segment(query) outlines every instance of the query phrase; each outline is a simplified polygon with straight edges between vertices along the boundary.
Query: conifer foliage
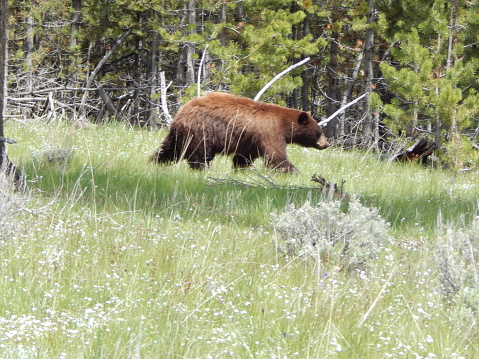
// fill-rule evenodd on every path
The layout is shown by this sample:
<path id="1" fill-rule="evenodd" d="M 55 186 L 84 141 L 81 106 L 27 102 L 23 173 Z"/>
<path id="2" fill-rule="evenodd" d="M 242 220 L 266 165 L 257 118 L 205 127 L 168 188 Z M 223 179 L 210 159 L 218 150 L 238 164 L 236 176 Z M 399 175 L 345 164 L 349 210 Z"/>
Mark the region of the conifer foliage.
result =
<path id="1" fill-rule="evenodd" d="M 283 77 L 262 97 L 267 101 L 311 111 L 318 118 L 325 117 L 364 92 L 370 92 L 369 100 L 365 100 L 328 125 L 327 133 L 330 138 L 343 138 L 358 134 L 368 138 L 363 143 L 376 145 L 381 142 L 383 124 L 391 129 L 393 134 L 427 134 L 438 143 L 448 143 L 477 128 L 479 108 L 478 87 L 479 5 L 477 0 L 426 0 L 327 1 L 307 0 L 220 0 L 140 0 L 133 2 L 121 0 L 47 0 L 30 2 L 10 0 L 10 24 L 8 57 L 8 113 L 14 115 L 77 118 L 81 115 L 94 122 L 111 116 L 134 124 L 155 126 L 167 120 L 166 105 L 173 115 L 181 103 L 201 92 L 224 91 L 252 97 L 276 74 L 307 57 L 313 60 Z"/>

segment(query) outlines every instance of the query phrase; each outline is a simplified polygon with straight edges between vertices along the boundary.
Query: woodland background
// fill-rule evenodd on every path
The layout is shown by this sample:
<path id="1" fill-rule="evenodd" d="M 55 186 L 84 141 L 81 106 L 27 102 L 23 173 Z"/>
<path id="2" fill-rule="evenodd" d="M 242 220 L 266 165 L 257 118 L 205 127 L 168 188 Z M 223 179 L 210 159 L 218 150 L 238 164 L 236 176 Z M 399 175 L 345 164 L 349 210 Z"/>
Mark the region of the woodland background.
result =
<path id="1" fill-rule="evenodd" d="M 7 176 L 0 176 L 0 358 L 155 358 L 160 352 L 163 358 L 479 358 L 479 151 L 474 149 L 478 125 L 478 1 L 393 0 L 389 1 L 117 1 L 0 0 L 0 100 L 6 90 L 4 139 L 1 116 L 4 103 L 0 101 L 0 168 L 13 173 L 17 187 L 25 172 L 28 191 L 14 191 Z M 260 99 L 311 111 L 319 120 L 365 92 L 371 94 L 325 128 L 333 144 L 351 143 L 365 146 L 357 151 L 335 145 L 323 152 L 289 145 L 288 156 L 301 172 L 292 176 L 254 166 L 246 171 L 234 171 L 227 156 L 219 156 L 207 171 L 192 171 L 186 163 L 157 167 L 146 161 L 167 131 L 163 129 L 182 103 L 204 91 L 227 91 L 252 97 L 277 74 L 306 57 L 312 60 L 279 79 Z M 417 138 L 439 141 L 438 167 L 384 160 L 384 144 L 416 143 Z M 339 185 L 341 199 L 311 180 L 313 173 Z M 6 23 L 9 29 L 7 67 L 5 61 Z M 6 144 L 13 163 L 2 155 Z"/>
<path id="2" fill-rule="evenodd" d="M 284 76 L 262 96 L 264 100 L 310 111 L 319 119 L 331 115 L 343 104 L 366 92 L 372 95 L 327 125 L 326 132 L 330 139 L 353 139 L 353 144 L 380 147 L 385 137 L 427 135 L 443 148 L 451 147 L 462 152 L 473 150 L 478 132 L 479 5 L 477 0 L 330 0 L 326 1 L 300 0 L 187 0 L 138 0 L 133 2 L 122 0 L 10 0 L 6 116 L 28 119 L 34 116 L 96 122 L 113 119 L 153 128 L 169 122 L 181 104 L 201 91 L 226 91 L 252 98 L 272 78 L 290 65 L 310 56 L 310 62 Z M 457 167 L 465 166 L 464 159 L 457 155 L 451 164 Z"/>

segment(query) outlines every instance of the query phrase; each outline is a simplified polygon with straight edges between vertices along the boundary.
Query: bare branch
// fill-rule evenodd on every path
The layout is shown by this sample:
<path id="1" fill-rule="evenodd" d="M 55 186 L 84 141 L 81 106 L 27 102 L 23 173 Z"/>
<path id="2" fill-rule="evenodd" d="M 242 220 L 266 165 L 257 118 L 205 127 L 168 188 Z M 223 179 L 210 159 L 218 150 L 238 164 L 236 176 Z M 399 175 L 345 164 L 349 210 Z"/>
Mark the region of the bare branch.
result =
<path id="1" fill-rule="evenodd" d="M 117 109 L 114 105 L 113 103 L 104 89 L 95 81 L 98 91 L 98 93 L 104 102 L 109 112 L 111 113 L 118 118 L 118 120 L 122 121 L 123 120 L 123 116 L 122 115 Z"/>
<path id="2" fill-rule="evenodd" d="M 197 97 L 200 97 L 200 92 L 201 88 L 200 83 L 201 85 L 201 76 L 202 68 L 204 60 L 209 44 L 207 44 L 203 52 L 199 66 L 197 80 Z"/>
<path id="3" fill-rule="evenodd" d="M 106 62 L 110 57 L 122 43 L 130 34 L 132 31 L 131 27 L 119 37 L 115 43 L 111 48 L 104 56 L 97 65 L 87 80 L 85 87 L 90 89 L 93 81 L 100 70 Z M 84 117 L 85 113 L 85 106 L 88 93 L 85 91 L 83 95 L 80 107 L 80 116 Z"/>
<path id="4" fill-rule="evenodd" d="M 168 88 L 171 84 L 171 81 L 166 87 L 165 72 L 161 70 L 160 75 L 160 87 L 161 107 L 163 111 L 165 118 L 166 123 L 168 127 L 169 127 L 172 121 L 172 117 L 170 113 L 169 113 L 166 94 Z"/>
<path id="5" fill-rule="evenodd" d="M 11 144 L 15 144 L 16 142 L 17 141 L 8 138 L 2 137 L 0 135 L 0 142 Z"/>
<path id="6" fill-rule="evenodd" d="M 301 66 L 311 60 L 310 59 L 309 57 L 297 63 L 292 65 L 288 68 L 282 72 L 277 75 L 262 88 L 255 97 L 253 101 L 258 101 L 267 89 L 273 85 L 280 78 L 287 73 L 300 66 Z"/>
<path id="7" fill-rule="evenodd" d="M 335 112 L 330 116 L 324 120 L 320 121 L 318 125 L 323 126 L 333 119 L 337 116 L 344 111 L 344 110 L 360 101 L 361 99 L 368 95 L 368 93 L 364 93 L 364 94 L 360 96 L 354 100 L 343 106 Z"/>

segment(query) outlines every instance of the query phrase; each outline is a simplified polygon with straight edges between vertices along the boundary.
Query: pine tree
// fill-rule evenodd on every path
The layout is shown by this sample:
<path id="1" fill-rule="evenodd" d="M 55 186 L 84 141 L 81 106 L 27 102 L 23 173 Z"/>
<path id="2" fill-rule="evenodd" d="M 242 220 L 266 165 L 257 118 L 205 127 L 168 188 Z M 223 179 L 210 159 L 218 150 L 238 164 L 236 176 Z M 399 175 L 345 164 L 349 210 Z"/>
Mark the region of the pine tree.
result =
<path id="1" fill-rule="evenodd" d="M 418 129 L 426 129 L 434 133 L 435 142 L 439 144 L 444 138 L 449 139 L 457 132 L 471 126 L 471 118 L 479 113 L 479 101 L 473 81 L 475 72 L 478 68 L 477 59 L 468 59 L 464 54 L 465 47 L 464 39 L 471 35 L 470 31 L 464 31 L 468 36 L 460 36 L 457 29 L 468 26 L 467 22 L 460 23 L 470 16 L 472 10 L 477 10 L 477 6 L 470 6 L 457 0 L 447 3 L 436 1 L 432 3 L 415 2 L 411 0 L 407 9 L 416 15 L 407 18 L 417 19 L 415 22 L 401 23 L 397 21 L 388 21 L 387 16 L 383 17 L 383 23 L 391 34 L 391 41 L 397 41 L 400 45 L 390 51 L 394 62 L 381 64 L 381 69 L 390 89 L 395 95 L 391 103 L 384 106 L 384 112 L 390 125 L 398 130 L 408 126 L 413 134 Z M 424 36 L 423 32 L 427 32 L 429 37 Z"/>

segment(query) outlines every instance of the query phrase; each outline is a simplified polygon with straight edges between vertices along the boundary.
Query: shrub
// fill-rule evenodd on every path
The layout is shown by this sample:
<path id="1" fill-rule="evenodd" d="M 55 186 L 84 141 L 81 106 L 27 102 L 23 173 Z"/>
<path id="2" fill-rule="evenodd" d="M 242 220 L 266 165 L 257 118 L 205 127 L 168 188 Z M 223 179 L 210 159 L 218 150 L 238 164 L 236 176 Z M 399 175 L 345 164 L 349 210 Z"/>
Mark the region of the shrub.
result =
<path id="1" fill-rule="evenodd" d="M 300 208 L 296 208 L 292 205 L 280 214 L 272 216 L 272 224 L 279 236 L 278 245 L 278 250 L 288 256 L 308 257 L 318 261 L 330 261 L 342 267 L 347 267 L 363 265 L 369 260 L 376 257 L 392 240 L 388 233 L 389 225 L 380 216 L 377 209 L 364 207 L 357 199 L 352 199 L 346 212 L 342 212 L 342 205 L 340 201 L 330 201 L 322 202 L 315 206 L 306 203 Z"/>
<path id="2" fill-rule="evenodd" d="M 437 268 L 441 276 L 441 285 L 442 289 L 445 294 L 455 294 L 467 287 L 479 289 L 479 263 L 476 262 L 479 258 L 479 241 L 478 237 L 479 229 L 479 217 L 475 218 L 470 225 L 462 228 L 456 228 L 452 225 L 446 226 L 442 223 L 442 217 L 440 213 L 438 220 L 438 233 L 435 241 L 434 256 L 434 260 Z"/>
<path id="3" fill-rule="evenodd" d="M 440 275 L 441 287 L 442 291 L 446 298 L 452 300 L 458 304 L 452 308 L 450 315 L 452 320 L 456 322 L 459 327 L 468 328 L 477 326 L 477 318 L 479 314 L 479 226 L 479 217 L 475 218 L 470 225 L 457 228 L 453 225 L 445 226 L 442 221 L 442 216 L 439 214 L 438 223 L 438 233 L 434 243 L 434 261 Z"/>
<path id="4" fill-rule="evenodd" d="M 31 154 L 33 159 L 37 162 L 41 164 L 47 163 L 50 164 L 67 165 L 73 157 L 74 153 L 74 150 L 70 148 L 66 148 L 59 145 L 46 145 L 41 148 L 32 150 Z"/>

